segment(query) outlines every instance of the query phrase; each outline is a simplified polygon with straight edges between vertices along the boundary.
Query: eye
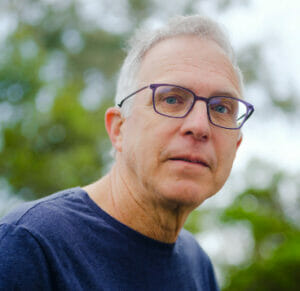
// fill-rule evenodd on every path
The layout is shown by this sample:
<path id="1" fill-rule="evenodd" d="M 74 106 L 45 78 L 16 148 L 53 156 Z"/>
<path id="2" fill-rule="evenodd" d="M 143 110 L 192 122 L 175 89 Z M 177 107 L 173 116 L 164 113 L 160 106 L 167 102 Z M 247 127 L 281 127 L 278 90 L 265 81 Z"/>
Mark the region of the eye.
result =
<path id="1" fill-rule="evenodd" d="M 227 97 L 212 97 L 209 102 L 210 103 L 209 105 L 211 112 L 218 114 L 222 114 L 231 115 L 235 114 L 238 108 L 238 104 L 237 101 L 231 98 Z"/>
<path id="2" fill-rule="evenodd" d="M 228 109 L 223 105 L 216 105 L 212 107 L 213 110 L 219 113 L 228 113 Z"/>
<path id="3" fill-rule="evenodd" d="M 170 97 L 166 97 L 164 100 L 167 104 L 171 104 L 169 105 L 175 104 L 179 102 L 178 98 L 177 98 L 174 96 L 168 96 Z"/>

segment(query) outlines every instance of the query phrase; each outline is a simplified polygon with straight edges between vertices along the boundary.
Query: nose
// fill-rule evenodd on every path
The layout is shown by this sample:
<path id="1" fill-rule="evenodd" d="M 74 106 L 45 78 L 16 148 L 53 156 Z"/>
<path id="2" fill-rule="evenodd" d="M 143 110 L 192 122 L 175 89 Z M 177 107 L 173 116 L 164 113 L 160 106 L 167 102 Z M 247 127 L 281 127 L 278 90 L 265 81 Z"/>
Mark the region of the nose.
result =
<path id="1" fill-rule="evenodd" d="M 181 132 L 183 135 L 187 135 L 192 136 L 195 140 L 202 141 L 208 141 L 211 135 L 211 125 L 208 118 L 207 108 L 205 102 L 201 101 L 196 101 L 192 109 L 189 113 L 184 119 L 184 121 L 181 128 Z"/>

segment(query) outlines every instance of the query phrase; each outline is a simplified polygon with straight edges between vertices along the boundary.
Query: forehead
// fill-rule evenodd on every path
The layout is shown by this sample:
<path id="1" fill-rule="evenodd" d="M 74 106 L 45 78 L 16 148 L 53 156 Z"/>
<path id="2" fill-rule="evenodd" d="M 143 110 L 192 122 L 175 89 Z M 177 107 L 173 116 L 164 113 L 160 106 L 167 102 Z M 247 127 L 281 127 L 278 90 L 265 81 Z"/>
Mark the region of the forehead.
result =
<path id="1" fill-rule="evenodd" d="M 216 43 L 210 40 L 202 39 L 196 36 L 188 35 L 183 36 L 177 36 L 163 40 L 155 44 L 152 48 L 147 51 L 142 60 L 138 76 L 139 85 L 147 85 L 151 83 L 160 83 L 164 82 L 186 86 L 197 91 L 200 86 L 203 90 L 206 86 L 207 91 L 216 90 L 226 90 L 231 92 L 238 97 L 241 95 L 238 77 L 229 59 L 221 47 Z"/>

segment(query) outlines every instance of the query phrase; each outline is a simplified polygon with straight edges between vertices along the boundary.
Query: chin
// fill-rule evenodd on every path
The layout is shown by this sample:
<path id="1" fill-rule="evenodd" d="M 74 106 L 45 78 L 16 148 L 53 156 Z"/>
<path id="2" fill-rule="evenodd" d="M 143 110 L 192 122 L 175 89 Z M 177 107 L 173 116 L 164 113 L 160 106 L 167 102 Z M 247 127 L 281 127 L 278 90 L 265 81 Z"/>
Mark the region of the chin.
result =
<path id="1" fill-rule="evenodd" d="M 172 185 L 164 185 L 160 192 L 164 199 L 170 202 L 176 203 L 177 205 L 188 206 L 195 208 L 202 204 L 205 200 L 215 194 L 214 192 L 210 191 L 205 187 L 201 187 L 194 183 L 180 182 L 182 183 L 175 183 Z"/>

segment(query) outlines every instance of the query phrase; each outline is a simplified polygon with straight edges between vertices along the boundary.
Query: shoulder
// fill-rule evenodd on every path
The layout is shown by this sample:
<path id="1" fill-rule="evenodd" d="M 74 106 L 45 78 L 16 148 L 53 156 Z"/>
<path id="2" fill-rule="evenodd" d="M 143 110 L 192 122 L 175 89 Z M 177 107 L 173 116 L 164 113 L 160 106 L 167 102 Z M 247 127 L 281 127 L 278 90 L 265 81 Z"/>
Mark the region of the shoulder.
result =
<path id="1" fill-rule="evenodd" d="M 184 229 L 183 228 L 179 236 L 181 245 L 185 252 L 187 256 L 197 263 L 201 263 L 203 267 L 204 266 L 211 266 L 211 261 L 209 257 L 205 251 L 200 245 L 199 243 L 191 233 Z"/>
<path id="2" fill-rule="evenodd" d="M 46 257 L 42 247 L 36 239 L 24 228 L 20 226 L 2 223 L 0 226 L 0 250 L 1 248 L 0 257 L 0 290 L 19 290 L 23 289 L 30 290 L 48 290 L 50 283 L 50 278 L 47 271 L 48 267 Z"/>
<path id="3" fill-rule="evenodd" d="M 71 205 L 75 204 L 82 198 L 81 196 L 83 191 L 79 188 L 72 188 L 52 194 L 47 197 L 35 201 L 23 203 L 0 220 L 0 225 L 9 225 L 16 228 L 18 227 L 30 232 L 36 229 L 41 229 L 44 227 L 49 227 L 49 225 L 55 225 L 55 221 L 58 221 L 62 219 L 62 216 L 66 215 L 66 209 L 72 209 Z M 3 227 L 2 229 L 2 237 L 3 235 Z"/>
<path id="4" fill-rule="evenodd" d="M 201 274 L 202 280 L 204 281 L 200 283 L 205 285 L 205 290 L 219 290 L 216 281 L 213 266 L 209 257 L 191 233 L 184 229 L 181 232 L 179 237 L 180 239 L 181 246 L 185 255 L 185 260 L 190 269 L 190 273 Z"/>
<path id="5" fill-rule="evenodd" d="M 188 231 L 184 229 L 182 229 L 180 234 L 179 236 L 180 242 L 184 247 L 186 249 L 191 251 L 193 255 L 197 254 L 200 256 L 209 258 L 205 252 L 192 234 Z"/>
<path id="6" fill-rule="evenodd" d="M 32 290 L 47 290 L 51 286 L 49 269 L 49 255 L 57 236 L 63 237 L 67 232 L 65 226 L 61 226 L 63 218 L 67 211 L 63 209 L 74 208 L 69 206 L 75 204 L 79 201 L 82 194 L 79 187 L 59 192 L 42 199 L 31 202 L 24 203 L 1 219 L 0 224 L 0 290 L 17 290 L 21 289 Z"/>
<path id="7" fill-rule="evenodd" d="M 190 263 L 190 265 L 197 269 L 201 269 L 203 270 L 210 269 L 212 268 L 212 264 L 210 259 L 206 252 L 203 249 L 195 238 L 191 233 L 184 229 L 183 229 L 180 234 L 180 242 L 181 248 L 182 248 L 185 255 L 186 260 Z"/>
<path id="8" fill-rule="evenodd" d="M 80 188 L 73 188 L 56 193 L 42 199 L 23 204 L 1 219 L 0 224 L 0 291 L 4 285 L 3 290 L 24 290 L 46 290 L 50 289 L 51 283 L 51 266 L 58 266 L 62 258 L 66 261 L 65 255 L 70 248 L 71 243 L 74 244 L 74 234 L 80 227 L 78 216 L 85 216 L 89 208 L 85 202 L 87 194 Z"/>

